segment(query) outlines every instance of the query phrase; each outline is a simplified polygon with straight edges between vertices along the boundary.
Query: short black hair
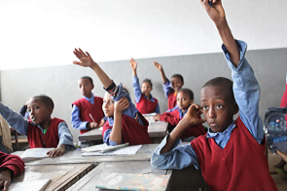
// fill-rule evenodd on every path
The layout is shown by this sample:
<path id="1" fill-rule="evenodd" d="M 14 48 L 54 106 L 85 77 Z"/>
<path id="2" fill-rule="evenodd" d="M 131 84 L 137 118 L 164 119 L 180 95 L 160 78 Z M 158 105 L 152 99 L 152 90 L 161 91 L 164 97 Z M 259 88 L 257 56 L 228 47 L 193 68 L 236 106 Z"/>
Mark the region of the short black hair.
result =
<path id="1" fill-rule="evenodd" d="M 127 92 L 129 95 L 129 92 L 127 88 L 123 86 L 122 89 L 122 90 Z"/>
<path id="2" fill-rule="evenodd" d="M 178 91 L 177 96 L 178 94 L 178 93 L 182 92 L 188 95 L 188 96 L 192 101 L 194 98 L 194 96 L 193 91 L 187 88 L 182 88 L 182 89 Z"/>
<path id="3" fill-rule="evenodd" d="M 182 82 L 183 83 L 184 83 L 184 79 L 182 75 L 180 74 L 175 74 L 170 77 L 172 78 L 179 78 Z"/>
<path id="4" fill-rule="evenodd" d="M 88 79 L 93 86 L 93 79 L 91 77 L 87 76 L 84 76 L 79 79 Z"/>
<path id="5" fill-rule="evenodd" d="M 231 99 L 231 101 L 236 102 L 234 97 L 233 88 L 233 83 L 230 79 L 223 77 L 218 77 L 214 78 L 205 83 L 202 88 L 207 87 L 223 87 L 226 91 L 227 89 L 228 95 Z"/>
<path id="6" fill-rule="evenodd" d="M 33 99 L 40 99 L 46 106 L 47 107 L 49 108 L 50 106 L 53 110 L 54 108 L 54 102 L 53 101 L 49 96 L 41 94 L 42 95 L 39 95 L 33 96 Z"/>
<path id="7" fill-rule="evenodd" d="M 150 84 L 151 88 L 152 88 L 153 85 L 151 79 L 145 78 L 147 79 L 144 79 L 142 83 L 146 82 Z"/>

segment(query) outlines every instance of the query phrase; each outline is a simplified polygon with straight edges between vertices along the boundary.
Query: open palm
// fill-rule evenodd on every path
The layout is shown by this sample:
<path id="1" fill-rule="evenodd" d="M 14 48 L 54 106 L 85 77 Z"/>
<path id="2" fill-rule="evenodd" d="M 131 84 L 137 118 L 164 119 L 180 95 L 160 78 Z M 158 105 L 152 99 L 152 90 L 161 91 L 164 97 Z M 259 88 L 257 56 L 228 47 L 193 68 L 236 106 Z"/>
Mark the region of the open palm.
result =
<path id="1" fill-rule="evenodd" d="M 135 70 L 137 69 L 137 63 L 132 57 L 129 62 L 132 69 Z"/>
<path id="2" fill-rule="evenodd" d="M 75 49 L 73 52 L 80 61 L 81 62 L 75 61 L 73 61 L 73 64 L 79 65 L 81 66 L 88 67 L 92 66 L 94 62 L 89 53 L 88 52 L 84 53 L 79 47 L 79 49 Z"/>

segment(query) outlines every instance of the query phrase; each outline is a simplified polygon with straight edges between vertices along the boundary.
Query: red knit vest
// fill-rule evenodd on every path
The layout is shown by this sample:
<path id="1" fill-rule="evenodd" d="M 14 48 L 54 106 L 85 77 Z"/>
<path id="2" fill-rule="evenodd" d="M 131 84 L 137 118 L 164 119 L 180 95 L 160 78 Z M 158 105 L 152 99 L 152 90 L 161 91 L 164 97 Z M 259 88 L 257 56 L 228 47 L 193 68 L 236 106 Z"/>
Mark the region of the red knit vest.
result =
<path id="1" fill-rule="evenodd" d="M 84 98 L 82 98 L 72 103 L 72 106 L 75 105 L 79 108 L 80 112 L 80 114 L 79 118 L 83 121 L 93 122 L 93 121 L 90 115 L 92 115 L 93 118 L 96 123 L 99 123 L 100 121 L 104 116 L 102 109 L 103 99 L 103 98 L 95 96 L 94 99 L 94 104 L 92 104 L 87 100 Z M 89 131 L 91 130 L 80 130 L 81 135 L 82 134 Z"/>
<path id="2" fill-rule="evenodd" d="M 55 148 L 58 146 L 59 140 L 58 131 L 58 127 L 61 122 L 65 122 L 64 120 L 56 118 L 52 118 L 54 119 L 51 119 L 51 122 L 46 133 L 43 135 L 42 131 L 36 126 L 31 123 L 28 123 L 27 138 L 31 149 L 32 148 L 45 148 L 43 147 L 51 148 Z"/>
<path id="3" fill-rule="evenodd" d="M 287 82 L 285 85 L 285 90 L 281 100 L 280 107 L 287 107 Z M 285 121 L 287 122 L 287 113 L 285 116 Z M 287 123 L 285 124 L 287 125 Z"/>
<path id="4" fill-rule="evenodd" d="M 262 144 L 258 144 L 243 123 L 239 117 L 238 118 L 235 123 L 237 127 L 235 127 L 227 144 L 224 149 L 221 149 L 212 138 L 206 138 L 206 136 L 201 136 L 190 142 L 198 158 L 198 161 L 205 181 L 209 186 L 211 191 L 216 190 L 232 191 L 236 190 L 241 191 L 250 190 L 271 191 L 277 190 L 276 186 L 271 176 L 270 176 L 267 159 L 265 155 L 265 138 Z"/>
<path id="5" fill-rule="evenodd" d="M 168 110 L 173 109 L 177 104 L 176 96 L 174 91 L 170 91 L 172 92 L 168 95 Z"/>
<path id="6" fill-rule="evenodd" d="M 182 118 L 180 118 L 180 114 L 178 109 L 175 110 L 171 112 L 167 112 L 162 114 L 160 114 L 160 121 L 164 121 L 169 123 L 170 125 L 175 126 L 177 125 Z M 187 129 L 181 136 L 181 140 L 183 140 L 186 138 L 193 136 L 193 137 L 197 137 L 201 135 L 204 135 L 206 132 L 205 128 L 204 128 L 201 123 L 200 125 L 192 126 Z M 199 118 L 201 119 L 200 115 Z"/>
<path id="7" fill-rule="evenodd" d="M 122 142 L 125 143 L 129 142 L 129 146 L 130 145 L 151 144 L 151 140 L 148 133 L 148 126 L 149 124 L 147 120 L 139 113 L 138 112 L 139 116 L 140 117 L 144 124 L 143 126 L 134 119 L 124 114 L 122 114 Z M 109 125 L 108 121 L 107 120 L 103 127 L 102 137 L 103 136 L 104 136 L 105 131 L 108 129 L 112 129 L 113 127 Z"/>
<path id="8" fill-rule="evenodd" d="M 136 103 L 136 107 L 138 111 L 142 114 L 145 114 L 154 113 L 158 103 L 158 100 L 154 98 L 152 99 L 156 100 L 154 102 L 149 100 L 146 98 L 145 97 L 143 93 L 139 101 L 139 103 Z"/>

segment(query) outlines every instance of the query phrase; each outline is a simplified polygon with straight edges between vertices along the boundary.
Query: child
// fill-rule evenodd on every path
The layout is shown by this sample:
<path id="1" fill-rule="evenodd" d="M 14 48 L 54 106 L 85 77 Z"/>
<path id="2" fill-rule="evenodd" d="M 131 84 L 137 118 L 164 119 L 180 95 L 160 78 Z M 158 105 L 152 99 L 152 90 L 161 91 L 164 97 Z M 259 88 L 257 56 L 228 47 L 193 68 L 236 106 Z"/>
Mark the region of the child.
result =
<path id="1" fill-rule="evenodd" d="M 123 88 L 122 84 L 116 85 L 99 66 L 96 62 L 94 62 L 88 52 L 84 53 L 80 48 L 79 50 L 75 49 L 74 53 L 80 60 L 80 62 L 75 61 L 72 63 L 82 66 L 86 67 L 90 67 L 96 73 L 103 85 L 105 90 L 107 91 L 104 96 L 102 109 L 103 109 L 105 115 L 108 119 L 103 127 L 103 141 L 108 145 L 116 145 L 124 143 L 129 142 L 130 145 L 147 144 L 151 143 L 149 135 L 147 131 L 148 123 L 146 120 L 131 102 L 129 95 Z"/>
<path id="2" fill-rule="evenodd" d="M 190 107 L 187 113 L 177 126 L 162 142 L 154 152 L 151 162 L 153 166 L 162 169 L 180 169 L 190 165 L 194 165 L 200 168 L 205 181 L 211 190 L 277 190 L 275 183 L 270 175 L 267 160 L 265 153 L 265 141 L 262 122 L 258 111 L 260 88 L 253 71 L 250 65 L 244 57 L 246 50 L 247 44 L 241 41 L 235 41 L 229 28 L 225 17 L 225 13 L 220 0 L 212 1 L 212 7 L 209 5 L 208 0 L 204 0 L 202 4 L 209 16 L 214 22 L 223 41 L 223 50 L 229 66 L 232 71 L 233 84 L 231 80 L 221 77 L 215 78 L 207 82 L 200 91 L 201 106 L 194 104 Z M 191 125 L 199 124 L 205 121 L 210 125 L 208 133 L 195 139 L 188 145 L 177 146 L 180 142 L 179 138 L 184 131 Z M 206 119 L 198 119 L 198 113 L 201 109 Z M 233 117 L 238 111 L 239 106 L 239 117 L 233 122 Z"/>
<path id="3" fill-rule="evenodd" d="M 135 94 L 135 97 L 136 107 L 141 114 L 158 113 L 159 115 L 160 111 L 158 101 L 158 100 L 153 97 L 152 96 L 150 93 L 152 90 L 152 83 L 150 79 L 145 79 L 142 83 L 141 87 L 140 89 L 139 80 L 137 76 L 137 63 L 132 57 L 129 61 L 132 69 L 133 79 L 133 86 Z"/>
<path id="4" fill-rule="evenodd" d="M 286 173 L 284 169 L 285 164 L 286 166 L 286 161 L 284 161 L 281 157 L 281 159 L 277 165 L 274 165 L 274 169 L 277 173 L 283 177 L 287 177 Z M 285 90 L 281 100 L 280 107 L 287 107 L 287 74 L 286 72 L 286 77 Z M 287 122 L 287 113 L 285 116 L 285 121 Z M 281 151 L 277 151 L 278 154 Z M 287 125 L 287 123 L 285 124 Z"/>
<path id="5" fill-rule="evenodd" d="M 78 81 L 78 86 L 80 91 L 83 95 L 83 98 L 79 99 L 72 103 L 72 114 L 71 123 L 74 129 L 79 129 L 81 134 L 82 134 L 93 129 L 101 127 L 105 122 L 104 118 L 103 120 L 104 115 L 102 110 L 103 98 L 99 97 L 93 95 L 92 90 L 94 86 L 92 78 L 91 78 L 87 76 L 83 76 L 85 77 L 81 77 Z"/>
<path id="6" fill-rule="evenodd" d="M 8 124 L 21 134 L 26 135 L 30 146 L 30 148 L 55 148 L 47 153 L 50 157 L 54 157 L 62 155 L 65 151 L 65 146 L 73 147 L 73 138 L 71 134 L 65 121 L 57 118 L 50 118 L 54 108 L 54 104 L 51 98 L 45 95 L 41 95 L 32 97 L 32 98 L 28 104 L 29 118 L 30 116 L 31 121 L 27 121 L 20 115 L 7 107 L 0 102 L 0 113 L 3 118 L 7 120 Z"/>
<path id="7" fill-rule="evenodd" d="M 24 163 L 22 159 L 19 156 L 7 154 L 2 152 L 0 152 L 0 187 L 4 187 L 3 190 L 5 191 L 7 190 L 10 183 L 11 183 L 11 179 L 23 173 L 25 164 Z"/>
<path id="8" fill-rule="evenodd" d="M 155 67 L 160 71 L 163 82 L 163 89 L 165 93 L 165 95 L 168 99 L 168 110 L 171 111 L 172 111 L 178 108 L 176 106 L 176 96 L 177 92 L 181 89 L 184 84 L 184 80 L 181 74 L 175 74 L 171 77 L 171 81 L 168 80 L 165 75 L 162 65 L 156 62 L 154 62 Z M 175 106 L 176 108 L 174 108 Z"/>
<path id="9" fill-rule="evenodd" d="M 186 113 L 188 109 L 193 102 L 194 98 L 193 93 L 190 89 L 184 88 L 180 90 L 179 90 L 177 94 L 177 104 L 178 108 L 171 112 L 166 112 L 162 114 L 158 115 L 156 115 L 153 117 L 155 121 L 165 121 L 169 123 L 172 127 L 175 127 L 184 116 Z M 187 129 L 180 137 L 182 141 L 193 140 L 189 138 L 192 138 L 197 137 L 206 133 L 206 131 L 202 125 L 202 124 L 194 126 L 193 126 Z M 200 114 L 199 117 L 200 119 Z M 170 132 L 172 131 L 171 129 Z"/>

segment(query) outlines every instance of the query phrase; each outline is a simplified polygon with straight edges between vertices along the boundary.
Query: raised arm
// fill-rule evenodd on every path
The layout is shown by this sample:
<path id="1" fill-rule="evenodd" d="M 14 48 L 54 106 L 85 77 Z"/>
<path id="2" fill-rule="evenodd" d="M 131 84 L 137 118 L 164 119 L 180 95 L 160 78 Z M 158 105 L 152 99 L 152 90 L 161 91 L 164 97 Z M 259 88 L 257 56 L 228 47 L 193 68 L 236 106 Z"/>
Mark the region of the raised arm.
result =
<path id="1" fill-rule="evenodd" d="M 224 9 L 223 9 L 221 0 L 213 0 L 212 7 L 209 4 L 208 0 L 202 0 L 202 4 L 207 13 L 211 19 L 215 24 L 218 30 L 220 36 L 228 52 L 230 59 L 230 60 L 235 67 L 237 67 L 239 63 L 240 59 L 240 56 L 238 47 L 229 27 L 227 22 Z"/>
<path id="2" fill-rule="evenodd" d="M 81 62 L 75 61 L 73 61 L 73 64 L 79 65 L 85 67 L 89 67 L 95 72 L 102 83 L 105 89 L 109 87 L 113 82 L 108 76 L 99 66 L 96 62 L 94 62 L 92 58 L 88 52 L 85 52 L 85 53 L 80 49 L 76 49 L 73 51 L 76 56 L 80 61 Z"/>
<path id="3" fill-rule="evenodd" d="M 137 76 L 137 63 L 132 57 L 129 61 L 130 65 L 132 69 L 132 72 L 133 76 Z"/>
<path id="4" fill-rule="evenodd" d="M 162 66 L 160 63 L 156 62 L 154 62 L 154 66 L 160 71 L 163 83 L 166 84 L 167 83 L 167 79 Z"/>

